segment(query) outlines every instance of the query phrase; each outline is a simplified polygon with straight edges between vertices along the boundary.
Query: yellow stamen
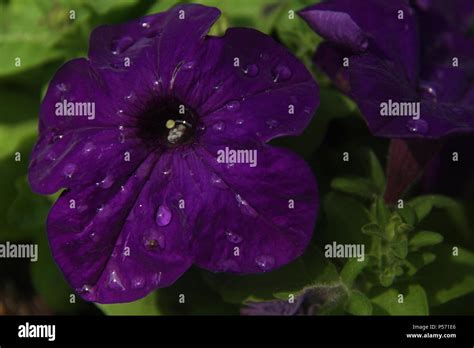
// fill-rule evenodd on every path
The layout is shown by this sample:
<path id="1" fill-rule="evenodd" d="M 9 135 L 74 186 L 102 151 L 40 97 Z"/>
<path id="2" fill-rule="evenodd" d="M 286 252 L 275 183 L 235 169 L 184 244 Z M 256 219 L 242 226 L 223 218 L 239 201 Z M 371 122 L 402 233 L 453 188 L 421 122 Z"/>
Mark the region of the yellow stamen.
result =
<path id="1" fill-rule="evenodd" d="M 175 121 L 171 119 L 169 119 L 166 123 L 166 128 L 171 129 L 175 127 Z"/>

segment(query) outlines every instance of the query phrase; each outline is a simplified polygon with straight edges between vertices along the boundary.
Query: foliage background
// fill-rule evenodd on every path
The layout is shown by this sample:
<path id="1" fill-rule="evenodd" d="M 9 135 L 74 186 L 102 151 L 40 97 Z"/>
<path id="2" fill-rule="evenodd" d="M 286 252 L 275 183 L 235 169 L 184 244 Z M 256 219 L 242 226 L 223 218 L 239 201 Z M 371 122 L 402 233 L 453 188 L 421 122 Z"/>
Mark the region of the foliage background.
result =
<path id="1" fill-rule="evenodd" d="M 32 194 L 26 180 L 29 155 L 37 133 L 38 112 L 41 99 L 54 72 L 67 60 L 87 54 L 89 33 L 99 24 L 123 22 L 140 16 L 165 10 L 177 2 L 169 0 L 144 1 L 136 0 L 0 0 L 0 241 L 39 243 L 39 260 L 35 263 L 23 260 L 0 260 L 0 314 L 143 314 L 148 315 L 171 314 L 238 314 L 244 302 L 284 299 L 291 293 L 297 294 L 312 287 L 317 295 L 316 314 L 327 315 L 474 314 L 474 198 L 472 180 L 459 190 L 464 195 L 456 197 L 423 194 L 416 183 L 406 198 L 405 209 L 394 209 L 386 206 L 381 198 L 385 183 L 384 169 L 388 150 L 389 140 L 371 137 L 355 105 L 331 86 L 329 82 L 311 63 L 311 57 L 320 39 L 297 17 L 289 19 L 288 14 L 311 4 L 314 0 L 212 0 L 194 1 L 221 8 L 223 15 L 210 32 L 220 36 L 228 26 L 246 26 L 256 28 L 272 36 L 299 57 L 313 73 L 321 88 L 321 105 L 311 124 L 301 137 L 276 140 L 274 144 L 291 148 L 307 160 L 318 178 L 321 206 L 313 243 L 304 256 L 284 268 L 267 274 L 248 276 L 213 274 L 197 269 L 190 270 L 171 287 L 159 290 L 142 300 L 127 304 L 96 306 L 76 298 L 76 303 L 70 303 L 71 290 L 50 255 L 45 229 L 46 216 L 56 196 L 44 197 Z M 323 246 L 334 241 L 341 243 L 365 243 L 370 255 L 363 263 L 339 259 L 328 259 L 323 256 Z M 351 153 L 350 162 L 342 162 L 342 154 L 345 150 Z M 186 304 L 178 304 L 178 295 L 186 294 Z M 69 10 L 76 11 L 76 20 L 69 20 Z M 15 57 L 21 57 L 22 64 L 18 68 L 14 64 Z M 398 294 L 404 294 L 404 304 L 397 303 Z M 459 248 L 458 256 L 453 256 L 453 246 Z M 18 152 L 22 161 L 14 161 Z"/>

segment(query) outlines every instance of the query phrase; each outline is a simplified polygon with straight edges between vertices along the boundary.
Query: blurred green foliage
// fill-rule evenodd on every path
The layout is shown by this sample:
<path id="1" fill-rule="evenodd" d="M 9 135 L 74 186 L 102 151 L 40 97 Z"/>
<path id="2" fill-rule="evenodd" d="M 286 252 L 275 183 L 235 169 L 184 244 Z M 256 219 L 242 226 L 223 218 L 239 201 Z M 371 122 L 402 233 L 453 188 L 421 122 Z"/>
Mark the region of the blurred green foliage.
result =
<path id="1" fill-rule="evenodd" d="M 458 313 L 474 314 L 471 306 L 463 306 L 464 301 L 472 304 L 474 291 L 474 236 L 467 212 L 474 212 L 474 199 L 455 199 L 436 195 L 407 197 L 403 207 L 387 207 L 382 199 L 385 186 L 384 163 L 387 152 L 387 140 L 371 137 L 354 103 L 337 91 L 312 64 L 312 55 L 320 40 L 294 12 L 316 1 L 309 0 L 202 0 L 197 3 L 219 7 L 224 14 L 211 30 L 212 35 L 222 35 L 229 26 L 253 27 L 270 35 L 284 45 L 306 64 L 320 85 L 321 104 L 311 124 L 301 136 L 275 140 L 275 145 L 289 147 L 305 158 L 314 170 L 319 182 L 321 208 L 313 242 L 303 257 L 276 271 L 262 275 L 238 276 L 227 274 L 215 274 L 195 269 L 189 271 L 171 287 L 159 290 L 143 299 L 130 304 L 98 305 L 99 310 L 108 315 L 215 314 L 237 314 L 245 302 L 288 298 L 289 294 L 298 294 L 311 287 L 334 294 L 320 309 L 320 314 L 342 314 L 359 315 L 452 313 L 447 303 L 454 303 Z M 28 241 L 40 244 L 40 261 L 31 264 L 31 282 L 36 292 L 55 313 L 94 313 L 93 305 L 84 303 L 77 296 L 74 304 L 70 301 L 73 291 L 65 281 L 50 254 L 45 231 L 46 217 L 54 197 L 47 198 L 32 194 L 26 180 L 29 155 L 35 140 L 39 105 L 48 83 L 56 70 L 68 59 L 87 55 L 89 34 L 98 24 L 115 23 L 166 10 L 177 2 L 170 0 L 143 1 L 137 0 L 0 0 L 0 241 Z M 330 242 L 365 244 L 369 254 L 364 261 L 325 258 L 323 252 L 324 244 Z M 342 161 L 343 152 L 350 152 L 350 161 Z M 182 306 L 178 300 L 182 293 L 188 298 Z"/>

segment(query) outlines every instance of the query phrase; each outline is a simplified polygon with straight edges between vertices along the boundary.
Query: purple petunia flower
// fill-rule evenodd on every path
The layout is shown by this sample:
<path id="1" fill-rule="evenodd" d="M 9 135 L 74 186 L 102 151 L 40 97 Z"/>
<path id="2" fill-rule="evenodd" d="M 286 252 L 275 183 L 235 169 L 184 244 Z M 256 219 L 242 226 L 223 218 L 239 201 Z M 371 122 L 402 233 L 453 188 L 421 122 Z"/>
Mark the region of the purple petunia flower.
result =
<path id="1" fill-rule="evenodd" d="M 461 134 L 468 134 L 474 132 L 474 38 L 468 36 L 467 31 L 474 17 L 474 2 L 470 0 L 418 0 L 410 2 L 406 0 L 331 0 L 306 8 L 300 12 L 301 17 L 327 41 L 319 46 L 315 55 L 315 62 L 341 90 L 350 96 L 358 105 L 373 135 L 392 138 L 387 169 L 387 186 L 384 199 L 391 204 L 420 176 L 427 164 L 440 149 L 441 144 L 430 140 Z"/>
<path id="2" fill-rule="evenodd" d="M 169 286 L 193 264 L 213 272 L 254 273 L 269 271 L 286 264 L 303 253 L 312 235 L 318 208 L 316 181 L 308 165 L 296 155 L 284 149 L 269 146 L 266 142 L 278 136 L 300 134 L 310 121 L 319 101 L 317 85 L 303 64 L 268 36 L 252 29 L 231 28 L 221 37 L 205 35 L 220 15 L 219 9 L 197 5 L 179 5 L 165 12 L 145 17 L 125 24 L 101 26 L 91 33 L 88 59 L 75 59 L 62 66 L 51 81 L 40 111 L 39 138 L 33 152 L 29 172 L 30 185 L 37 193 L 50 194 L 65 188 L 49 214 L 47 228 L 52 253 L 68 281 L 86 300 L 107 303 L 131 301 L 144 296 L 158 287 Z"/>
<path id="3" fill-rule="evenodd" d="M 474 13 L 474 2 L 467 0 L 446 1 L 442 0 L 419 0 L 414 2 L 416 7 L 411 6 L 407 0 L 332 0 L 308 7 L 300 12 L 301 17 L 327 41 L 318 47 L 315 57 L 316 64 L 345 92 L 356 101 L 373 135 L 394 138 L 438 138 L 449 135 L 474 131 L 474 38 L 466 37 L 465 33 Z M 414 112 L 401 113 L 403 107 Z"/>

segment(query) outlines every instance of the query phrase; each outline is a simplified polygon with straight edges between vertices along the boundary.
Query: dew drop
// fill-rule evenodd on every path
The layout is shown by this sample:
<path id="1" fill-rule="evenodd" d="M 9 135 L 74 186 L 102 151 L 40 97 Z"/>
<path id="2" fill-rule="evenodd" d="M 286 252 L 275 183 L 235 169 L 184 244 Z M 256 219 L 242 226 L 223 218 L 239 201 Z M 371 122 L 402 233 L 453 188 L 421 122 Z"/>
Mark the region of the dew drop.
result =
<path id="1" fill-rule="evenodd" d="M 243 70 L 244 74 L 250 77 L 254 77 L 258 75 L 259 71 L 259 69 L 257 65 L 255 64 L 248 64 Z"/>
<path id="2" fill-rule="evenodd" d="M 212 173 L 211 177 L 211 181 L 212 185 L 213 185 L 218 188 L 223 189 L 227 189 L 227 186 L 223 181 L 217 174 L 213 173 Z"/>
<path id="3" fill-rule="evenodd" d="M 63 93 L 67 91 L 69 86 L 64 83 L 60 83 L 56 85 L 56 87 L 59 91 Z"/>
<path id="4" fill-rule="evenodd" d="M 149 22 L 142 22 L 141 25 L 142 28 L 147 29 L 151 27 L 149 26 L 151 26 Z"/>
<path id="5" fill-rule="evenodd" d="M 236 194 L 235 198 L 236 198 L 238 205 L 243 213 L 246 215 L 253 217 L 259 216 L 258 215 L 254 208 L 249 205 L 247 201 L 242 198 L 239 194 Z"/>
<path id="6" fill-rule="evenodd" d="M 172 218 L 172 213 L 170 209 L 166 206 L 161 204 L 158 208 L 156 216 L 156 224 L 159 226 L 168 226 Z"/>
<path id="7" fill-rule="evenodd" d="M 190 61 L 183 64 L 183 69 L 186 70 L 192 70 L 194 67 L 196 63 L 195 61 Z"/>
<path id="8" fill-rule="evenodd" d="M 94 287 L 88 284 L 84 284 L 81 288 L 75 290 L 78 292 L 82 294 L 92 294 L 94 291 Z"/>
<path id="9" fill-rule="evenodd" d="M 260 255 L 255 258 L 255 262 L 259 268 L 263 270 L 263 271 L 267 271 L 273 267 L 275 263 L 275 259 L 272 256 L 268 255 Z"/>
<path id="10" fill-rule="evenodd" d="M 104 189 L 108 189 L 109 188 L 113 185 L 114 181 L 113 177 L 111 176 L 106 176 L 103 180 L 95 184 L 98 186 Z"/>
<path id="11" fill-rule="evenodd" d="M 423 99 L 432 100 L 436 100 L 437 98 L 437 94 L 435 88 L 429 84 L 423 83 L 421 83 L 419 88 L 420 88 L 421 95 Z"/>
<path id="12" fill-rule="evenodd" d="M 111 49 L 113 54 L 116 55 L 120 54 L 127 50 L 133 43 L 133 39 L 129 36 L 125 36 L 125 37 L 118 39 L 112 41 L 112 44 Z"/>
<path id="13" fill-rule="evenodd" d="M 219 121 L 215 123 L 212 128 L 216 131 L 223 131 L 225 128 L 225 123 L 223 121 Z"/>
<path id="14" fill-rule="evenodd" d="M 225 233 L 228 241 L 234 244 L 238 244 L 238 243 L 242 242 L 243 238 L 238 234 L 229 230 L 228 229 Z"/>
<path id="15" fill-rule="evenodd" d="M 92 241 L 97 242 L 99 241 L 99 239 L 98 235 L 94 232 L 93 232 L 89 234 L 89 237 Z"/>
<path id="16" fill-rule="evenodd" d="M 239 101 L 235 100 L 228 102 L 225 107 L 226 107 L 227 110 L 230 111 L 234 112 L 240 110 L 241 105 Z"/>
<path id="17" fill-rule="evenodd" d="M 115 270 L 110 272 L 108 282 L 107 284 L 110 289 L 123 291 L 125 288 L 122 282 L 122 281 Z"/>
<path id="18" fill-rule="evenodd" d="M 86 154 L 90 153 L 91 152 L 95 149 L 95 145 L 91 142 L 89 142 L 85 144 L 83 148 L 83 153 Z"/>
<path id="19" fill-rule="evenodd" d="M 125 96 L 124 99 L 128 102 L 134 102 L 136 100 L 136 96 L 132 91 L 131 93 Z"/>
<path id="20" fill-rule="evenodd" d="M 281 64 L 278 65 L 272 69 L 272 73 L 273 81 L 276 82 L 280 82 L 289 80 L 291 78 L 292 74 L 291 70 L 285 65 Z"/>
<path id="21" fill-rule="evenodd" d="M 406 125 L 407 125 L 408 130 L 413 133 L 418 134 L 424 135 L 428 133 L 429 129 L 429 123 L 422 119 L 414 120 L 413 119 L 408 121 Z"/>
<path id="22" fill-rule="evenodd" d="M 76 171 L 77 167 L 75 164 L 67 164 L 64 168 L 63 173 L 67 178 L 71 178 L 75 171 Z"/>
<path id="23" fill-rule="evenodd" d="M 137 277 L 132 280 L 131 285 L 133 289 L 142 289 L 145 285 L 145 279 L 142 277 Z"/>
<path id="24" fill-rule="evenodd" d="M 46 155 L 46 158 L 51 161 L 55 161 L 56 159 L 56 154 L 52 151 L 48 151 Z"/>
<path id="25" fill-rule="evenodd" d="M 238 125 L 242 125 L 244 122 L 244 120 L 242 119 L 237 119 L 235 123 Z"/>

